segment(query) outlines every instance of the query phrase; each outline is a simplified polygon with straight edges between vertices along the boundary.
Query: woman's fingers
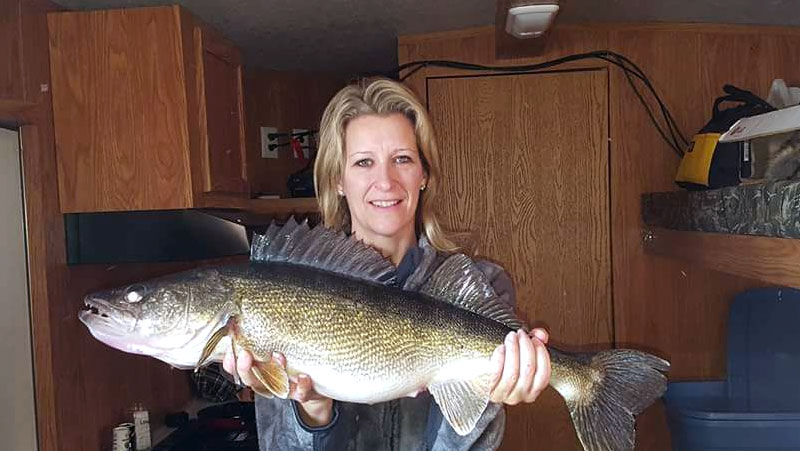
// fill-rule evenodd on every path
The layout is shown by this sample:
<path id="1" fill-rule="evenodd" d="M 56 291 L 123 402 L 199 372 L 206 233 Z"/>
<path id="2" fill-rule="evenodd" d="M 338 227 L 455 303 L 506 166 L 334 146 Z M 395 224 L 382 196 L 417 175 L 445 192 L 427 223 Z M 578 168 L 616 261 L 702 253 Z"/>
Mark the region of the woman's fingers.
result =
<path id="1" fill-rule="evenodd" d="M 510 362 L 511 354 L 507 355 L 506 365 L 504 368 L 504 377 L 509 382 L 508 389 L 503 400 L 504 404 L 513 405 L 517 404 L 528 398 L 534 381 L 534 376 L 536 372 L 536 356 L 535 347 L 533 343 L 535 339 L 531 339 L 522 329 L 513 334 L 512 340 L 516 343 L 517 350 L 516 355 L 517 364 L 513 366 L 513 361 Z M 516 370 L 516 374 L 505 374 L 506 370 L 511 371 Z"/>
<path id="2" fill-rule="evenodd" d="M 518 381 L 512 393 L 509 403 L 515 404 L 527 399 L 532 387 L 534 383 L 534 377 L 537 371 L 537 362 L 536 349 L 534 343 L 537 339 L 531 339 L 525 331 L 521 330 L 517 333 L 520 351 L 519 353 L 520 357 L 520 373 Z"/>
<path id="3" fill-rule="evenodd" d="M 491 360 L 491 365 L 494 370 L 494 377 L 491 385 L 494 389 L 500 381 L 502 375 L 505 359 L 505 346 L 506 345 L 502 344 L 497 347 L 492 355 Z"/>
<path id="4" fill-rule="evenodd" d="M 237 352 L 236 365 L 236 369 L 243 384 L 247 386 L 252 386 L 256 382 L 250 370 L 253 364 L 252 354 L 247 351 Z"/>
<path id="5" fill-rule="evenodd" d="M 290 392 L 291 398 L 299 402 L 305 402 L 311 400 L 311 394 L 313 390 L 311 381 L 309 377 L 304 374 L 300 374 L 297 378 L 293 388 Z"/>
<path id="6" fill-rule="evenodd" d="M 519 376 L 519 344 L 516 332 L 511 332 L 506 336 L 504 346 L 505 350 L 502 374 L 499 381 L 493 389 L 491 400 L 495 402 L 505 402 L 511 392 L 516 384 Z"/>
<path id="7" fill-rule="evenodd" d="M 526 395 L 525 402 L 532 402 L 536 400 L 541 393 L 549 384 L 551 373 L 551 367 L 549 353 L 544 343 L 535 338 L 532 341 L 535 348 L 535 357 L 537 366 L 531 390 Z"/>
<path id="8" fill-rule="evenodd" d="M 547 344 L 549 339 L 549 334 L 545 329 L 539 328 L 535 328 L 531 331 L 530 335 L 536 338 L 542 342 L 543 344 Z"/>
<path id="9" fill-rule="evenodd" d="M 542 329 L 535 329 L 528 334 L 521 330 L 515 333 L 511 333 L 507 336 L 504 344 L 496 350 L 492 357 L 492 365 L 499 373 L 496 377 L 491 397 L 492 401 L 513 405 L 523 402 L 533 402 L 548 385 L 551 372 L 549 353 L 544 343 L 549 339 L 547 332 Z"/>
<path id="10" fill-rule="evenodd" d="M 272 359 L 275 363 L 284 368 L 286 367 L 286 360 L 284 355 L 278 352 L 273 352 L 272 355 Z"/>
<path id="11" fill-rule="evenodd" d="M 223 369 L 228 373 L 232 375 L 234 374 L 235 369 L 235 365 L 234 358 L 231 352 L 227 352 L 224 356 L 223 361 Z"/>

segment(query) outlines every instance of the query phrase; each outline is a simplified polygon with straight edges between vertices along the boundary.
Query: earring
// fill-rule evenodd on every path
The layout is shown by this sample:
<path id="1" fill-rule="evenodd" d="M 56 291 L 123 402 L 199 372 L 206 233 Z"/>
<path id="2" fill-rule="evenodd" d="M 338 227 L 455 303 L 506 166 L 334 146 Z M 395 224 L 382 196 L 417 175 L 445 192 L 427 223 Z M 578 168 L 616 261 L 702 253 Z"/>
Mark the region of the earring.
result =
<path id="1" fill-rule="evenodd" d="M 421 191 L 424 191 L 426 189 L 426 185 L 427 184 L 423 183 L 420 188 Z"/>
<path id="2" fill-rule="evenodd" d="M 340 197 L 344 197 L 344 193 L 343 190 L 339 189 L 338 191 L 337 189 L 337 193 Z"/>

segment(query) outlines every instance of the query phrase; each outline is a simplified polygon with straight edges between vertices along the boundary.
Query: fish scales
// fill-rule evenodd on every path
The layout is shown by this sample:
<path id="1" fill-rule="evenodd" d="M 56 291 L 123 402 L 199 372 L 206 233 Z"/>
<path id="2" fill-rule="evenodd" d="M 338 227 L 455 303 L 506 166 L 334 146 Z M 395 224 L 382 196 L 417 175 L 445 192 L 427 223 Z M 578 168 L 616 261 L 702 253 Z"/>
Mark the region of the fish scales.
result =
<path id="1" fill-rule="evenodd" d="M 488 359 L 510 329 L 501 324 L 443 302 L 427 298 L 419 294 L 372 285 L 310 269 L 278 264 L 262 264 L 243 272 L 231 274 L 242 310 L 237 322 L 240 345 L 253 350 L 260 359 L 267 359 L 273 351 L 284 353 L 293 368 L 326 366 L 339 373 L 349 375 L 353 384 L 384 379 L 388 384 L 412 371 L 422 378 L 433 378 L 437 369 L 450 362 L 465 360 Z M 386 393 L 391 397 L 398 393 Z"/>

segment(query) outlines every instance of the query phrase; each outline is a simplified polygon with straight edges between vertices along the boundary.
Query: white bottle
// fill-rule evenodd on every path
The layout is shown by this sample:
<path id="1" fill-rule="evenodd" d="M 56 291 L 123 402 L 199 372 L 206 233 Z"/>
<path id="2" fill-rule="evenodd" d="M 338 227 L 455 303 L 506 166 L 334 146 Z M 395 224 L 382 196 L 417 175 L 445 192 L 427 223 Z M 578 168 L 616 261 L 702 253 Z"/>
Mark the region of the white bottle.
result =
<path id="1" fill-rule="evenodd" d="M 133 414 L 135 436 L 136 450 L 141 451 L 150 449 L 151 445 L 151 437 L 148 411 L 143 408 L 139 403 L 135 408 Z"/>

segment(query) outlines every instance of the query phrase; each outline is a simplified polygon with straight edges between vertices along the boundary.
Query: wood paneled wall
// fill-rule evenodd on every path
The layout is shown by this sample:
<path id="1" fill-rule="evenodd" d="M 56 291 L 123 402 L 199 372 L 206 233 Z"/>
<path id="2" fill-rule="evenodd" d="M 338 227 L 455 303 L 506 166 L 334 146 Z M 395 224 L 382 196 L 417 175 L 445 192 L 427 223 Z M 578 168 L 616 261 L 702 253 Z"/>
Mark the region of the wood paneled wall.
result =
<path id="1" fill-rule="evenodd" d="M 615 343 L 619 346 L 632 346 L 652 351 L 671 360 L 673 366 L 670 375 L 673 380 L 719 378 L 724 376 L 727 314 L 729 303 L 734 294 L 761 283 L 712 271 L 678 260 L 646 255 L 643 250 L 640 199 L 641 193 L 677 189 L 672 182 L 679 160 L 660 138 L 619 70 L 609 66 L 611 248 Z M 772 78 L 784 78 L 790 85 L 800 82 L 800 53 L 791 50 L 800 43 L 800 29 L 786 28 L 712 25 L 651 25 L 620 24 L 595 26 L 557 26 L 543 43 L 532 43 L 529 56 L 507 59 L 497 58 L 494 26 L 453 32 L 401 37 L 399 41 L 399 64 L 425 59 L 448 59 L 474 63 L 507 65 L 539 62 L 569 54 L 608 49 L 624 54 L 645 70 L 686 135 L 690 136 L 708 120 L 713 99 L 721 94 L 724 83 L 731 83 L 766 97 Z M 640 438 L 637 449 L 667 449 L 669 441 L 662 410 L 657 407 L 649 410 L 639 421 Z M 426 68 L 409 77 L 408 83 L 424 100 L 427 77 L 465 73 L 448 69 Z M 571 67 L 609 67 L 603 61 L 585 61 Z M 518 47 L 512 54 L 520 55 Z"/>
<path id="2" fill-rule="evenodd" d="M 301 160 L 293 158 L 290 147 L 286 146 L 279 148 L 279 159 L 261 159 L 261 146 L 260 127 L 272 126 L 278 128 L 280 132 L 291 132 L 292 128 L 318 129 L 320 120 L 325 107 L 334 94 L 347 83 L 347 76 L 332 74 L 265 71 L 250 71 L 245 74 L 246 128 L 246 143 L 248 155 L 248 175 L 252 194 L 261 193 L 278 194 L 284 197 L 288 195 L 287 184 L 288 175 L 303 168 Z"/>
<path id="3" fill-rule="evenodd" d="M 22 68 L 20 64 L 20 30 L 19 26 L 20 20 L 20 0 L 0 0 L 0 11 L 4 11 L 0 18 L 0 61 L 4 62 L 0 68 L 0 99 L 15 99 L 19 100 L 23 98 Z"/>
<path id="4" fill-rule="evenodd" d="M 58 435 L 56 400 L 57 394 L 53 374 L 54 339 L 58 337 L 51 326 L 53 316 L 51 306 L 62 285 L 62 273 L 55 269 L 65 258 L 63 224 L 59 210 L 57 188 L 55 183 L 56 169 L 51 100 L 49 93 L 49 67 L 46 13 L 59 8 L 46 0 L 3 1 L 3 11 L 17 11 L 16 15 L 4 16 L 1 28 L 19 30 L 17 62 L 8 58 L 9 66 L 18 66 L 22 89 L 21 98 L 33 106 L 32 120 L 20 127 L 22 153 L 29 276 L 37 426 L 40 451 L 57 451 Z"/>

